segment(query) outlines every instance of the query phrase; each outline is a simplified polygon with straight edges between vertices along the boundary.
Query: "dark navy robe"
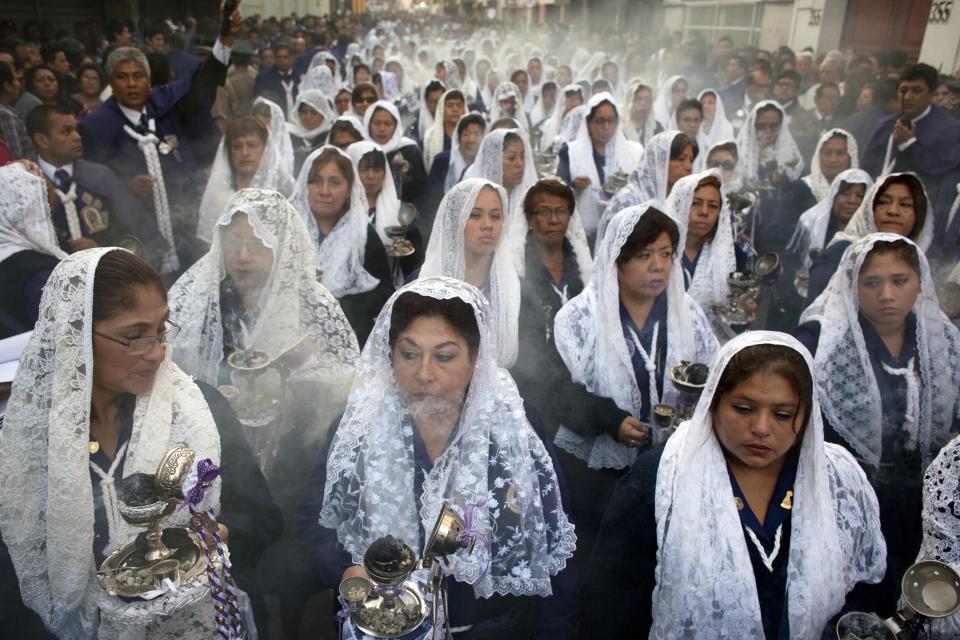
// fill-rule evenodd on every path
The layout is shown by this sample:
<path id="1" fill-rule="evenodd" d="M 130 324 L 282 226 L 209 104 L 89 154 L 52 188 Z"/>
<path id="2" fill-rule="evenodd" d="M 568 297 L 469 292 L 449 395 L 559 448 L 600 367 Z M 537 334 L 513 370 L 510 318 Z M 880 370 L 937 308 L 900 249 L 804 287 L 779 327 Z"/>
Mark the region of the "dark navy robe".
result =
<path id="1" fill-rule="evenodd" d="M 955 187 L 960 179 L 960 121 L 938 106 L 931 104 L 929 113 L 916 123 L 917 133 L 915 142 L 901 152 L 894 143 L 892 157 L 895 161 L 893 172 L 915 172 L 926 188 L 932 210 L 934 222 L 934 243 L 942 246 L 945 240 L 947 216 L 956 194 Z M 892 114 L 880 120 L 868 144 L 862 153 L 862 167 L 876 180 L 882 171 L 888 145 L 895 123 L 902 114 Z"/>
<path id="2" fill-rule="evenodd" d="M 453 627 L 474 625 L 468 633 L 454 634 L 455 638 L 465 637 L 474 640 L 541 637 L 562 640 L 572 638 L 577 614 L 575 593 L 577 570 L 573 559 L 568 559 L 566 568 L 551 579 L 553 594 L 547 598 L 494 595 L 489 598 L 476 598 L 470 585 L 453 580 L 448 581 L 450 621 Z M 318 515 L 322 509 L 326 478 L 327 457 L 336 429 L 331 427 L 327 448 L 318 458 L 311 475 L 309 492 L 301 513 L 300 530 L 314 563 L 319 582 L 327 588 L 337 588 L 344 570 L 353 564 L 350 556 L 339 543 L 336 531 L 320 526 Z M 567 486 L 552 443 L 545 437 L 542 420 L 534 408 L 524 402 L 526 417 L 551 457 L 558 481 L 560 503 L 545 508 L 560 508 L 570 513 L 567 501 Z M 409 425 L 407 441 L 413 450 L 415 466 L 413 494 L 416 498 L 419 510 L 425 476 L 434 466 L 416 429 Z M 420 549 L 425 545 L 425 532 L 421 531 Z"/>
<path id="3" fill-rule="evenodd" d="M 200 66 L 194 75 L 152 88 L 145 108 L 147 119 L 155 119 L 156 136 L 162 141 L 176 140 L 177 152 L 159 155 L 171 209 L 179 205 L 196 207 L 206 183 L 200 169 L 211 162 L 219 140 L 219 134 L 210 112 L 216 96 L 216 89 L 225 82 L 227 68 L 211 54 Z M 148 175 L 145 158 L 136 143 L 124 130 L 125 124 L 134 127 L 139 123 L 131 123 L 122 112 L 115 98 L 111 97 L 77 124 L 83 140 L 85 159 L 108 166 L 118 176 L 125 181 L 136 175 Z M 148 211 L 153 211 L 152 196 L 142 202 Z"/>
<path id="4" fill-rule="evenodd" d="M 293 105 L 287 105 L 286 93 L 282 83 L 284 79 L 293 81 L 292 94 L 293 101 L 297 99 L 300 79 L 292 70 L 284 76 L 274 68 L 260 71 L 255 81 L 254 88 L 254 95 L 258 97 L 262 96 L 280 106 L 286 114 Z"/>
<path id="5" fill-rule="evenodd" d="M 648 637 L 653 618 L 652 596 L 656 581 L 655 571 L 657 563 L 656 484 L 663 448 L 658 447 L 640 456 L 616 489 L 604 518 L 591 564 L 585 570 L 581 607 L 581 627 L 590 630 L 590 638 L 616 638 L 620 640 L 637 640 Z M 790 597 L 786 590 L 786 575 L 789 558 L 792 509 L 782 507 L 786 493 L 793 488 L 798 457 L 788 453 L 788 459 L 778 479 L 764 522 L 760 523 L 747 504 L 738 485 L 731 475 L 731 500 L 739 496 L 745 507 L 739 514 L 757 588 L 761 619 L 766 640 L 785 640 L 789 638 L 788 620 L 784 615 Z M 886 579 L 878 585 L 859 583 L 848 593 L 842 611 L 872 611 L 887 616 L 887 610 L 881 605 L 897 594 L 896 578 L 888 571 Z M 752 530 L 769 555 L 777 526 L 782 528 L 780 551 L 772 563 L 773 571 L 767 569 L 747 532 Z M 678 523 L 690 527 L 702 526 L 698 522 Z M 836 616 L 827 626 L 835 624 Z"/>
<path id="6" fill-rule="evenodd" d="M 146 259 L 158 267 L 166 250 L 155 217 L 146 211 L 140 202 L 108 166 L 82 159 L 73 162 L 73 182 L 77 185 L 75 202 L 83 236 L 91 238 L 101 246 L 114 246 L 124 235 L 133 235 L 143 244 Z M 61 246 L 66 252 L 70 251 L 67 241 L 70 237 L 64 204 L 60 203 L 51 212 L 54 225 Z M 99 217 L 92 211 L 85 211 L 90 208 L 99 213 Z"/>

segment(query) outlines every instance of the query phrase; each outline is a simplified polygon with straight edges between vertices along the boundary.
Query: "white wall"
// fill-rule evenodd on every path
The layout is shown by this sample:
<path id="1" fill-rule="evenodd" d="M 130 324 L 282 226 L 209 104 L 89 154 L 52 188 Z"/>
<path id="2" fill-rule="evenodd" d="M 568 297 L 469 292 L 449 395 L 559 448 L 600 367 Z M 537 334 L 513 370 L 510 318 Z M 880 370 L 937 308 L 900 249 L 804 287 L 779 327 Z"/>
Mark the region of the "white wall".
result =
<path id="1" fill-rule="evenodd" d="M 791 20 L 794 8 L 792 4 L 776 4 L 764 3 L 762 7 L 761 28 L 757 45 L 758 47 L 772 51 L 778 47 L 789 42 Z"/>
<path id="2" fill-rule="evenodd" d="M 847 7 L 847 0 L 796 0 L 794 4 L 791 28 L 787 43 L 795 52 L 807 47 L 811 47 L 818 53 L 823 53 L 829 50 L 839 48 L 845 14 Z M 810 25 L 812 13 L 818 16 L 818 24 Z"/>
<path id="3" fill-rule="evenodd" d="M 919 58 L 920 62 L 924 62 L 940 69 L 943 74 L 952 75 L 960 66 L 960 13 L 960 2 L 955 1 L 950 3 L 952 9 L 948 21 L 944 23 L 928 23 L 926 28 Z M 931 9 L 932 13 L 936 8 L 937 4 L 944 5 L 948 3 L 935 0 Z"/>

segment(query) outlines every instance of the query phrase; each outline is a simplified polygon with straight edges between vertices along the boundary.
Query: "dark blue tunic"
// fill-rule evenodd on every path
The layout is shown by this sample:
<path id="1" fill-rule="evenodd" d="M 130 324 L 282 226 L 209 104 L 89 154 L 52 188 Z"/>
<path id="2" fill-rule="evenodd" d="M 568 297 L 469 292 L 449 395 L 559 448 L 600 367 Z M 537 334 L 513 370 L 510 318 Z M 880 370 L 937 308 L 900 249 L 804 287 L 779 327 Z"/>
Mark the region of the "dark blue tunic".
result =
<path id="1" fill-rule="evenodd" d="M 489 598 L 477 599 L 470 585 L 452 580 L 448 581 L 451 626 L 475 625 L 471 631 L 454 637 L 468 637 L 474 640 L 489 638 L 532 638 L 539 632 L 543 638 L 571 638 L 577 617 L 575 591 L 577 577 L 574 562 L 570 558 L 566 568 L 551 580 L 553 595 L 546 598 L 536 598 L 495 595 Z M 310 486 L 300 522 L 301 533 L 312 557 L 321 584 L 336 590 L 344 570 L 353 564 L 351 558 L 338 541 L 336 532 L 319 525 L 318 516 L 322 508 L 326 479 L 327 454 L 336 430 L 331 428 L 330 441 L 318 459 L 311 475 Z M 416 469 L 412 490 L 419 510 L 425 476 L 429 473 L 433 465 L 421 438 L 411 422 L 404 431 L 413 450 Z M 543 441 L 557 474 L 562 504 L 550 508 L 570 509 L 566 506 L 566 485 L 552 445 L 543 435 L 543 423 L 536 411 L 525 403 L 526 416 Z M 420 549 L 425 545 L 425 532 L 421 531 Z"/>

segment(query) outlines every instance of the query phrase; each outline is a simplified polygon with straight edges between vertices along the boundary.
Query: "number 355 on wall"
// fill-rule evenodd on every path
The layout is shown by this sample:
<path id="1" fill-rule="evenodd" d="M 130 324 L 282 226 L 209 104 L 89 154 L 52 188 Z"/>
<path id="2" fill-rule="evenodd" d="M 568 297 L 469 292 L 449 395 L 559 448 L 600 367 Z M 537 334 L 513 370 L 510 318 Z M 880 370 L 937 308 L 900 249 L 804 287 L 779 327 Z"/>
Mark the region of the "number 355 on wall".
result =
<path id="1" fill-rule="evenodd" d="M 944 0 L 932 2 L 928 23 L 931 24 L 946 24 L 949 22 L 952 12 L 954 1 L 952 0 Z"/>

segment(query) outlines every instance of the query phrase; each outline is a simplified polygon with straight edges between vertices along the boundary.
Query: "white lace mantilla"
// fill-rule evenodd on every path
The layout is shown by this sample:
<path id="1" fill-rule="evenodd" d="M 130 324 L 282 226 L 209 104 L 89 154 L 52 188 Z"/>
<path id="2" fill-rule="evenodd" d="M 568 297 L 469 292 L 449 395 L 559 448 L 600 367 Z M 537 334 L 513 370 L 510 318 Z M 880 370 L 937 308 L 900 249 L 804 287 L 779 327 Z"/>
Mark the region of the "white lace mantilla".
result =
<path id="1" fill-rule="evenodd" d="M 812 371 L 810 352 L 788 335 L 764 331 L 750 331 L 727 342 L 711 365 L 710 376 L 691 421 L 683 423 L 665 446 L 657 475 L 655 508 L 657 533 L 656 585 L 653 594 L 651 639 L 760 638 L 764 636 L 754 573 L 732 491 L 724 453 L 715 435 L 710 409 L 721 374 L 735 354 L 748 347 L 761 344 L 783 345 L 801 353 Z M 789 558 L 787 568 L 788 618 L 791 638 L 818 639 L 828 620 L 842 608 L 847 594 L 859 582 L 878 583 L 886 570 L 886 546 L 880 529 L 878 501 L 863 472 L 846 449 L 823 443 L 823 428 L 816 395 L 803 437 L 794 490 Z"/>
<path id="2" fill-rule="evenodd" d="M 521 398 L 510 375 L 497 366 L 491 333 L 490 307 L 478 289 L 455 279 L 431 277 L 415 281 L 394 294 L 381 312 L 361 356 L 356 382 L 330 451 L 320 524 L 337 531 L 338 539 L 358 564 L 370 543 L 389 533 L 417 549 L 431 530 L 445 501 L 462 515 L 470 504 L 481 505 L 473 511 L 473 527 L 487 537 L 478 541 L 472 553 L 458 552 L 446 568 L 455 580 L 472 584 L 477 596 L 506 595 L 550 595 L 550 577 L 562 570 L 574 549 L 577 537 L 560 504 L 559 488 L 550 456 L 527 420 Z M 455 433 L 424 479 L 419 510 L 413 493 L 415 468 L 412 422 L 393 375 L 390 360 L 389 333 L 393 306 L 398 297 L 408 292 L 439 299 L 460 299 L 473 308 L 480 332 L 480 344 L 473 376 Z"/>

